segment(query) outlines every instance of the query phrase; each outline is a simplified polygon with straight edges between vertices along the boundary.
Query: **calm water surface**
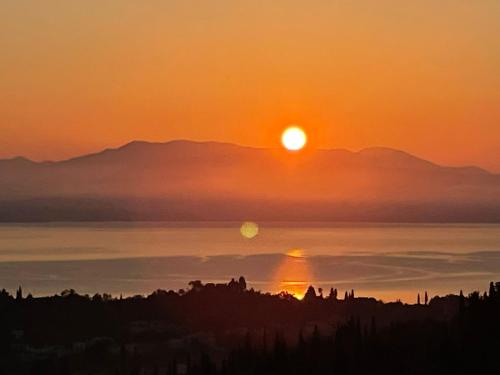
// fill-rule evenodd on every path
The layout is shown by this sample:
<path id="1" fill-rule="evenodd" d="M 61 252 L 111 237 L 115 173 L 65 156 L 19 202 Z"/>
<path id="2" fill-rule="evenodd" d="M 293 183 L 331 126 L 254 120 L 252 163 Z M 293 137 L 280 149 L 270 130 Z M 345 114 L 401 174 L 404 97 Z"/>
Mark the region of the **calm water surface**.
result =
<path id="1" fill-rule="evenodd" d="M 57 293 L 66 288 L 73 288 L 82 293 L 108 292 L 125 295 L 150 293 L 154 289 L 174 289 L 185 288 L 191 279 L 219 282 L 235 276 L 245 275 L 253 288 L 273 292 L 284 289 L 300 296 L 309 283 L 323 288 L 338 287 L 342 296 L 343 290 L 355 288 L 358 295 L 369 295 L 388 300 L 400 299 L 413 302 L 417 293 L 426 290 L 431 294 L 457 293 L 460 288 L 467 292 L 475 289 L 486 290 L 489 280 L 500 280 L 500 225 L 494 224 L 330 224 L 320 223 L 307 225 L 280 223 L 260 223 L 259 235 L 252 239 L 243 238 L 239 230 L 240 223 L 55 223 L 51 224 L 0 224 L 0 287 L 13 290 L 22 284 L 24 290 L 36 295 Z"/>

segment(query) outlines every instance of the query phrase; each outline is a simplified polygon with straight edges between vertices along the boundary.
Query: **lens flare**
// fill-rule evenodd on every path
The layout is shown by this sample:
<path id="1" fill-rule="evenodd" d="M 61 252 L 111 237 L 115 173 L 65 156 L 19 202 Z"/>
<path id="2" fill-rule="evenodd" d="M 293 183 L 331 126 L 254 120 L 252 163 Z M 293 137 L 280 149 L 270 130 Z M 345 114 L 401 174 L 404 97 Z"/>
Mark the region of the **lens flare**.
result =
<path id="1" fill-rule="evenodd" d="M 258 235 L 259 231 L 259 225 L 254 222 L 249 222 L 249 221 L 243 223 L 240 228 L 240 232 L 242 236 L 248 239 L 251 239 Z"/>

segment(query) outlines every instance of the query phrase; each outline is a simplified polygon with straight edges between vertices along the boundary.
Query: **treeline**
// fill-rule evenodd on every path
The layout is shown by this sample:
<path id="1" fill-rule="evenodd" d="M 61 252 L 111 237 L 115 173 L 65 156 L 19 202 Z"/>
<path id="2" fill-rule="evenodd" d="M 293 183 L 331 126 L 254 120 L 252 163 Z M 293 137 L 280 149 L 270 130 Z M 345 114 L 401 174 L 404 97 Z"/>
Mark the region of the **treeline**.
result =
<path id="1" fill-rule="evenodd" d="M 371 298 L 357 298 L 353 289 L 340 300 L 335 288 L 326 296 L 310 287 L 302 301 L 286 293 L 275 295 L 248 289 L 244 277 L 225 284 L 204 284 L 199 280 L 191 282 L 188 290 L 172 291 L 158 290 L 146 297 L 140 296 L 124 298 L 107 295 L 81 296 L 71 289 L 51 297 L 25 297 L 20 288 L 14 297 L 4 290 L 0 292 L 0 374 L 66 374 L 92 373 L 130 375 L 135 374 L 350 374 L 397 374 L 458 373 L 488 370 L 491 374 L 500 369 L 494 356 L 500 347 L 500 283 L 491 283 L 489 291 L 481 296 L 478 292 L 425 299 L 423 304 L 384 303 Z"/>
<path id="2" fill-rule="evenodd" d="M 456 315 L 450 320 L 426 319 L 394 322 L 386 326 L 378 327 L 374 318 L 369 325 L 361 323 L 359 318 L 351 317 L 348 321 L 337 326 L 333 332 L 322 332 L 316 327 L 307 338 L 301 331 L 296 345 L 288 345 L 281 334 L 276 334 L 272 346 L 264 348 L 247 336 L 241 347 L 232 351 L 228 358 L 216 372 L 216 365 L 207 366 L 213 374 L 372 374 L 500 374 L 500 363 L 498 356 L 500 345 L 500 284 L 490 285 L 490 292 L 481 296 L 476 291 L 465 298 L 461 292 L 459 299 L 459 308 Z"/>

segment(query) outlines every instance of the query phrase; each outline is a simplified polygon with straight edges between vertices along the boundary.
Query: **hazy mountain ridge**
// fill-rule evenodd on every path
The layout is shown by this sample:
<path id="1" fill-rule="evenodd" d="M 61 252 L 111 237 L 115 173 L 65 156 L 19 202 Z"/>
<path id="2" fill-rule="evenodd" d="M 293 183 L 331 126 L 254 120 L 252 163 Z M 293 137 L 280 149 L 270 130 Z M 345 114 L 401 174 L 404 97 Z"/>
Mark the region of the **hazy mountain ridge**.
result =
<path id="1" fill-rule="evenodd" d="M 231 213 L 260 212 L 261 218 L 286 219 L 361 219 L 366 213 L 360 214 L 362 210 L 371 210 L 373 219 L 388 220 L 397 213 L 398 220 L 417 219 L 409 213 L 418 211 L 421 219 L 435 220 L 446 211 L 446 216 L 457 220 L 492 221 L 500 220 L 500 176 L 476 167 L 444 167 L 402 151 L 380 147 L 369 148 L 356 152 L 344 150 L 307 150 L 297 153 L 290 153 L 285 150 L 247 147 L 227 143 L 178 140 L 165 143 L 154 143 L 135 141 L 118 148 L 56 162 L 34 162 L 24 158 L 0 160 L 0 221 L 30 219 L 30 212 L 39 208 L 35 220 L 43 219 L 41 207 L 45 206 L 48 210 L 66 212 L 60 219 L 67 219 L 67 214 L 77 221 L 79 216 L 91 219 L 93 215 L 103 220 L 132 219 L 191 219 L 218 220 L 233 219 Z M 329 208 L 346 212 L 331 214 Z M 51 220 L 58 219 L 57 212 L 52 212 Z M 118 216 L 105 213 L 110 212 L 122 212 Z"/>

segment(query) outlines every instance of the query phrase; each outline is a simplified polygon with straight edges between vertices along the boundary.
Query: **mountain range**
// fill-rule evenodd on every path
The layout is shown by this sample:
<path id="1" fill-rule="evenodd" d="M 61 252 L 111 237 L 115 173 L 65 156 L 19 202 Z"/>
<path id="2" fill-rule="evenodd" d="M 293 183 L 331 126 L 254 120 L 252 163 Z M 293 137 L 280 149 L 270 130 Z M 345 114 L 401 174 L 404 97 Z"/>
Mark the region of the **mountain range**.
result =
<path id="1" fill-rule="evenodd" d="M 234 220 L 361 221 L 500 222 L 500 175 L 475 167 L 445 167 L 394 149 L 376 147 L 354 152 L 339 149 L 290 152 L 283 149 L 254 148 L 225 143 L 177 140 L 165 143 L 154 143 L 135 141 L 118 148 L 61 161 L 49 162 L 34 162 L 22 157 L 0 160 L 0 221 L 172 220 L 205 221 Z"/>

